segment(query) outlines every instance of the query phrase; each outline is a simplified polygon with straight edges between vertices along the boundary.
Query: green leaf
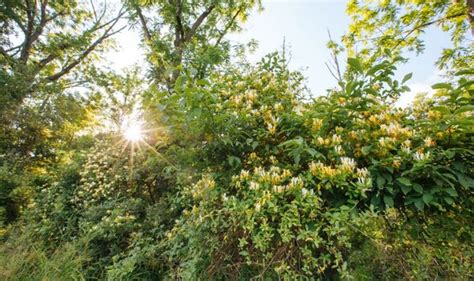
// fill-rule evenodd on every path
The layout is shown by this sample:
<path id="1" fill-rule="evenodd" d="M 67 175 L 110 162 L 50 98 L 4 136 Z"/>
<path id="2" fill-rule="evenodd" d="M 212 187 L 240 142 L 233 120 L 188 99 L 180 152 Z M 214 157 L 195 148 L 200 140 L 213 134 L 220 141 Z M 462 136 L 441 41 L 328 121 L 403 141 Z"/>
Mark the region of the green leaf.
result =
<path id="1" fill-rule="evenodd" d="M 385 67 L 385 63 L 381 63 L 376 65 L 371 68 L 370 69 L 367 73 L 368 76 L 372 76 L 374 74 L 378 71 L 384 68 Z"/>
<path id="2" fill-rule="evenodd" d="M 458 174 L 459 183 L 464 187 L 467 188 L 474 187 L 474 181 L 471 177 L 460 174 Z"/>
<path id="3" fill-rule="evenodd" d="M 249 253 L 246 251 L 241 251 L 238 253 L 242 256 L 249 256 Z"/>
<path id="4" fill-rule="evenodd" d="M 452 197 L 457 197 L 458 195 L 457 191 L 455 189 L 451 188 L 447 188 L 446 190 L 445 188 L 446 193 L 447 193 Z"/>
<path id="5" fill-rule="evenodd" d="M 368 155 L 370 151 L 371 147 L 372 146 L 363 146 L 361 150 L 364 155 Z"/>
<path id="6" fill-rule="evenodd" d="M 402 187 L 401 185 L 401 189 L 402 191 L 405 195 L 408 194 L 411 189 L 411 187 L 403 185 Z"/>
<path id="7" fill-rule="evenodd" d="M 415 207 L 421 211 L 423 211 L 424 207 L 424 203 L 421 199 L 417 199 L 414 201 L 414 205 L 417 206 Z"/>
<path id="8" fill-rule="evenodd" d="M 428 205 L 433 199 L 434 199 L 432 194 L 428 193 L 424 193 L 426 194 L 423 194 L 422 198 L 424 203 Z"/>
<path id="9" fill-rule="evenodd" d="M 456 153 L 456 152 L 451 150 L 447 150 L 443 153 L 447 156 L 446 157 L 450 159 L 454 157 Z"/>
<path id="10" fill-rule="evenodd" d="M 347 61 L 350 66 L 359 73 L 363 73 L 363 69 L 362 65 L 358 59 L 354 58 L 348 58 L 348 61 Z"/>
<path id="11" fill-rule="evenodd" d="M 417 192 L 421 194 L 422 192 L 423 194 L 423 189 L 421 185 L 416 183 L 413 185 L 413 189 Z"/>
<path id="12" fill-rule="evenodd" d="M 444 114 L 451 114 L 451 112 L 449 108 L 445 106 L 435 106 L 430 109 L 438 111 Z"/>
<path id="13" fill-rule="evenodd" d="M 439 83 L 432 85 L 432 89 L 452 89 L 452 86 L 448 83 Z"/>
<path id="14" fill-rule="evenodd" d="M 456 76 L 467 75 L 472 75 L 474 74 L 474 70 L 463 70 L 455 73 Z"/>
<path id="15" fill-rule="evenodd" d="M 384 195 L 383 199 L 385 204 L 389 207 L 393 207 L 394 203 L 392 196 L 386 195 Z"/>
<path id="16" fill-rule="evenodd" d="M 397 178 L 397 181 L 406 186 L 411 186 L 412 184 L 410 180 L 411 179 L 409 179 L 405 177 L 401 177 Z"/>
<path id="17" fill-rule="evenodd" d="M 377 187 L 382 188 L 384 185 L 386 181 L 385 181 L 384 177 L 383 177 L 380 175 L 378 175 L 376 181 Z"/>
<path id="18" fill-rule="evenodd" d="M 412 73 L 408 73 L 410 74 L 406 74 L 402 80 L 402 84 L 406 82 L 407 81 L 412 78 Z"/>
<path id="19" fill-rule="evenodd" d="M 474 111 L 474 105 L 466 105 L 464 106 L 463 106 L 457 109 L 454 113 L 455 115 L 470 111 Z"/>
<path id="20" fill-rule="evenodd" d="M 452 205 L 454 202 L 453 198 L 449 197 L 444 197 L 445 202 L 450 205 Z"/>
<path id="21" fill-rule="evenodd" d="M 233 156 L 229 156 L 228 158 L 228 162 L 230 166 L 236 168 L 234 167 L 239 167 L 241 165 L 241 161 L 240 158 Z"/>

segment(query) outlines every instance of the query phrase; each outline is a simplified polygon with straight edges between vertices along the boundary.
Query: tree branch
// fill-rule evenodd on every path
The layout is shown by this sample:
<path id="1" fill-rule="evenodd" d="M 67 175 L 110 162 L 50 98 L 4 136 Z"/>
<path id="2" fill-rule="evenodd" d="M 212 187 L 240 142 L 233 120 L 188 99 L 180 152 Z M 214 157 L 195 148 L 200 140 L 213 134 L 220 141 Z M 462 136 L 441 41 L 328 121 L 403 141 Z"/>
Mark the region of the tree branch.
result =
<path id="1" fill-rule="evenodd" d="M 185 34 L 181 18 L 181 14 L 182 12 L 181 8 L 181 4 L 180 0 L 176 0 L 177 11 L 176 12 L 176 18 L 175 37 L 175 47 L 180 48 L 183 44 L 185 40 L 184 39 L 185 36 L 183 35 Z"/>
<path id="2" fill-rule="evenodd" d="M 36 13 L 36 0 L 35 0 L 33 4 L 29 0 L 25 0 L 26 4 L 27 26 L 25 34 L 25 38 L 23 43 L 23 47 L 21 52 L 20 59 L 22 61 L 25 63 L 27 62 L 32 43 L 32 37 L 34 26 L 34 21 Z"/>
<path id="3" fill-rule="evenodd" d="M 230 28 L 231 28 L 233 24 L 236 20 L 239 14 L 241 13 L 244 8 L 243 4 L 237 11 L 234 15 L 221 33 L 219 37 L 216 41 L 214 45 L 214 47 L 217 47 L 220 43 L 224 37 L 227 33 Z"/>
<path id="4" fill-rule="evenodd" d="M 215 7 L 215 6 L 216 5 L 212 4 L 198 17 L 194 23 L 191 28 L 186 34 L 184 41 L 189 41 L 194 35 L 199 27 L 212 11 Z"/>
<path id="5" fill-rule="evenodd" d="M 406 32 L 402 32 L 402 34 L 405 34 L 393 48 L 394 49 L 396 48 L 403 42 L 414 32 L 420 29 L 442 21 L 458 17 L 464 15 L 464 13 L 458 13 L 452 15 L 441 18 L 424 23 L 414 27 L 414 28 Z"/>
<path id="6" fill-rule="evenodd" d="M 2 47 L 0 45 L 0 54 L 4 56 L 6 59 L 10 60 L 12 59 L 10 55 L 8 54 L 7 50 L 6 50 Z"/>
<path id="7" fill-rule="evenodd" d="M 112 23 L 102 35 L 98 38 L 72 62 L 66 66 L 62 68 L 62 70 L 57 73 L 47 77 L 46 79 L 50 81 L 55 81 L 68 73 L 76 66 L 80 63 L 101 43 L 108 38 L 118 33 L 127 27 L 124 26 L 115 31 L 111 32 L 112 30 L 124 13 L 121 10 L 119 14 Z"/>
<path id="8" fill-rule="evenodd" d="M 135 8 L 141 24 L 142 26 L 143 31 L 146 38 L 149 42 L 151 39 L 151 34 L 149 30 L 147 25 L 146 20 L 139 5 L 136 5 Z"/>

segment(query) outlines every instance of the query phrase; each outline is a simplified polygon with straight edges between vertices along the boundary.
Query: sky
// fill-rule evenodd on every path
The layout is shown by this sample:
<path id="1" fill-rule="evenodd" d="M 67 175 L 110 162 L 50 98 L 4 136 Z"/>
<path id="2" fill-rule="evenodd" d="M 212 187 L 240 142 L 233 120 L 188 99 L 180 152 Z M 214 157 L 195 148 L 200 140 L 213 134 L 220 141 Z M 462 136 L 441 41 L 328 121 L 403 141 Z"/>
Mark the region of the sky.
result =
<path id="1" fill-rule="evenodd" d="M 326 89 L 336 86 L 336 82 L 327 69 L 325 63 L 330 61 L 330 54 L 326 46 L 329 30 L 333 39 L 337 40 L 346 32 L 349 24 L 349 18 L 345 13 L 346 0 L 263 0 L 264 11 L 260 12 L 254 11 L 243 26 L 243 31 L 238 34 L 230 34 L 227 38 L 244 44 L 255 38 L 259 44 L 257 51 L 249 56 L 249 60 L 255 62 L 268 53 L 282 49 L 283 39 L 291 54 L 291 60 L 289 66 L 292 70 L 301 70 L 307 79 L 307 85 L 314 96 L 326 94 Z M 402 107 L 409 104 L 417 92 L 428 92 L 439 76 L 439 72 L 433 64 L 439 57 L 443 48 L 449 46 L 450 42 L 449 35 L 435 28 L 430 28 L 422 37 L 425 41 L 427 47 L 424 53 L 418 56 L 411 55 L 409 62 L 399 68 L 397 75 L 399 79 L 409 72 L 414 74 L 408 85 L 411 89 L 410 93 L 405 93 L 397 104 Z M 118 47 L 116 51 L 109 53 L 107 57 L 111 62 L 114 68 L 121 68 L 144 63 L 143 52 L 139 46 L 140 38 L 138 34 L 131 30 L 126 30 L 117 36 Z"/>

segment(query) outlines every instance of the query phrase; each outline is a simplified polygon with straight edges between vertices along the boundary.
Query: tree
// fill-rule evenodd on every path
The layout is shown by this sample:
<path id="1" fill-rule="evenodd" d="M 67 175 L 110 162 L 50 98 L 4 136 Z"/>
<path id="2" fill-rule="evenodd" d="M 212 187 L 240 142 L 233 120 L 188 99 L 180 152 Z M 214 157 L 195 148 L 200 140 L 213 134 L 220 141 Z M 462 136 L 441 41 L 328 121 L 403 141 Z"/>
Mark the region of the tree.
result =
<path id="1" fill-rule="evenodd" d="M 106 2 L 96 7 L 95 0 L 89 3 L 73 0 L 60 1 L 56 0 L 28 0 L 22 1 L 9 0 L 0 2 L 0 82 L 2 86 L 0 90 L 0 133 L 2 137 L 0 144 L 0 165 L 11 172 L 34 174 L 31 170 L 34 166 L 40 167 L 55 161 L 58 154 L 90 116 L 87 112 L 87 98 L 73 89 L 84 85 L 88 66 L 97 61 L 94 55 L 105 49 L 107 41 L 125 27 L 118 27 L 120 20 L 125 13 L 123 9 L 113 12 L 107 7 Z M 10 182 L 0 187 L 3 193 L 10 194 L 16 185 Z M 21 179 L 26 181 L 27 175 Z"/>
<path id="2" fill-rule="evenodd" d="M 163 0 L 151 1 L 129 0 L 128 4 L 133 23 L 140 26 L 145 45 L 149 51 L 148 60 L 152 67 L 152 78 L 158 83 L 165 83 L 167 90 L 172 90 L 177 79 L 183 73 L 191 74 L 195 78 L 202 78 L 213 68 L 230 59 L 231 43 L 225 37 L 228 33 L 240 30 L 239 22 L 246 19 L 251 9 L 256 6 L 261 7 L 260 0 L 245 1 L 241 0 L 235 1 L 226 0 L 222 1 L 210 0 L 203 1 Z"/>
<path id="3" fill-rule="evenodd" d="M 361 56 L 381 58 L 385 56 L 394 56 L 403 55 L 405 50 L 421 52 L 427 47 L 420 37 L 429 27 L 436 26 L 451 34 L 453 46 L 445 49 L 437 63 L 439 67 L 456 70 L 465 69 L 474 66 L 473 43 L 467 38 L 474 35 L 474 0 L 450 0 L 420 1 L 416 0 L 396 1 L 391 0 L 381 1 L 363 1 L 351 0 L 347 6 L 347 11 L 352 21 L 350 25 L 348 34 L 342 39 L 352 57 L 356 52 Z M 390 53 L 383 52 L 390 49 Z"/>

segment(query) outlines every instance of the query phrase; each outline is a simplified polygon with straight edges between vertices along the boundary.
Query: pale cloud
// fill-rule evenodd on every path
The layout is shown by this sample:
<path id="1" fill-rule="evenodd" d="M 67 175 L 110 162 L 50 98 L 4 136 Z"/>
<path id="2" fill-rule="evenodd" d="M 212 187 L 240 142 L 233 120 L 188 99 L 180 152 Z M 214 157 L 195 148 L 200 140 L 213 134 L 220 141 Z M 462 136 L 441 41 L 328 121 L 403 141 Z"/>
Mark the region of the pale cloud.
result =
<path id="1" fill-rule="evenodd" d="M 445 71 L 435 70 L 425 81 L 421 81 L 408 83 L 408 87 L 410 88 L 410 91 L 402 94 L 398 101 L 395 104 L 396 107 L 405 108 L 411 105 L 415 97 L 420 93 L 427 94 L 427 96 L 431 96 L 434 94 L 434 90 L 430 86 L 443 80 L 443 76 L 445 75 Z"/>
<path id="2" fill-rule="evenodd" d="M 411 105 L 413 101 L 417 94 L 423 93 L 428 95 L 432 95 L 433 93 L 433 89 L 431 88 L 431 84 L 419 83 L 415 83 L 407 86 L 409 86 L 410 87 L 410 91 L 402 94 L 399 99 L 395 104 L 395 107 L 405 108 Z"/>

